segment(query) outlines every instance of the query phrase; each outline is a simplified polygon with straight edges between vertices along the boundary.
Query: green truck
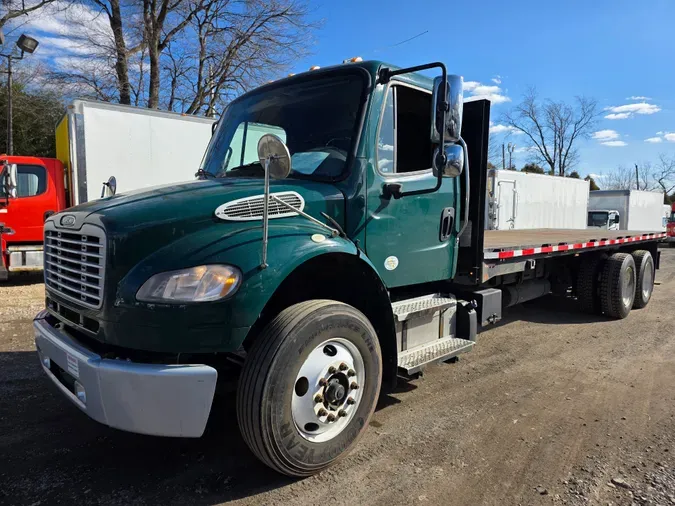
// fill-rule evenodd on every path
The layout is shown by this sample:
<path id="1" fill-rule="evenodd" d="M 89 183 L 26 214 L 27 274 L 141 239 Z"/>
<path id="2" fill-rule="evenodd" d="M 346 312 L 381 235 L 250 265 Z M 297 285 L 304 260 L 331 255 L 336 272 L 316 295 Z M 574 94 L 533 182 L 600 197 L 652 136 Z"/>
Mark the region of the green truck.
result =
<path id="1" fill-rule="evenodd" d="M 366 429 L 381 391 L 393 390 L 399 377 L 414 378 L 430 363 L 449 360 L 473 348 L 479 328 L 500 321 L 503 308 L 551 293 L 578 298 L 581 309 L 619 319 L 650 301 L 658 260 L 659 231 L 533 230 L 485 231 L 486 199 L 489 192 L 487 157 L 490 104 L 484 100 L 462 103 L 462 77 L 448 75 L 442 62 L 400 69 L 381 62 L 361 61 L 302 73 L 260 87 L 231 102 L 221 118 L 199 169 L 197 180 L 113 196 L 68 209 L 47 219 L 44 238 L 46 307 L 34 320 L 36 348 L 44 371 L 61 392 L 90 417 L 111 427 L 144 434 L 178 437 L 200 437 L 204 432 L 217 387 L 237 384 L 236 415 L 243 438 L 258 458 L 278 472 L 301 477 L 323 470 L 349 451 Z M 440 76 L 432 79 L 419 73 L 435 69 Z"/>

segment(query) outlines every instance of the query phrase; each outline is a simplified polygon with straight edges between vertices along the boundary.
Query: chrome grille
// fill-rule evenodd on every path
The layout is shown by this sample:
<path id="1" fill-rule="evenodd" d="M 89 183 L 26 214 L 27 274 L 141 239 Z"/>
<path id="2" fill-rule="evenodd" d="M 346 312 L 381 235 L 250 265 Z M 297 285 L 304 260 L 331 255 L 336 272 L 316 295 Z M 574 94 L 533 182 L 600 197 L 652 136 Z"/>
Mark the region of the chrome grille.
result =
<path id="1" fill-rule="evenodd" d="M 216 209 L 215 215 L 221 219 L 231 221 L 248 221 L 259 220 L 263 218 L 264 195 L 257 195 L 232 201 L 222 205 Z M 281 192 L 270 194 L 286 203 L 301 211 L 304 210 L 305 202 L 301 195 L 292 191 L 287 192 Z M 269 219 L 295 216 L 298 214 L 270 198 L 268 209 Z"/>
<path id="2" fill-rule="evenodd" d="M 45 226 L 44 259 L 45 285 L 52 291 L 57 293 L 70 300 L 91 308 L 100 308 L 102 303 L 105 273 L 106 246 L 105 235 L 100 228 L 89 225 L 83 225 L 79 231 L 58 229 L 49 221 Z"/>

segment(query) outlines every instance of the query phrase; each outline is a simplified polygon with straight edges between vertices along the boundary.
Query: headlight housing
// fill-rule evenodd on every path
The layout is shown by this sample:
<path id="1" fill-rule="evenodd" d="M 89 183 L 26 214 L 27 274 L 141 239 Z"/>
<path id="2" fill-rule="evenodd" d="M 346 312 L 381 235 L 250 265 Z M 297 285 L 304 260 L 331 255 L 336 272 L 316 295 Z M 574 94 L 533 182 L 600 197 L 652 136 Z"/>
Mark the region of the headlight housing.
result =
<path id="1" fill-rule="evenodd" d="M 147 302 L 171 303 L 184 302 L 204 302 L 220 300 L 235 293 L 241 282 L 241 272 L 235 267 L 227 265 L 203 265 L 190 268 L 156 274 L 147 280 L 138 291 L 136 295 L 137 300 Z"/>

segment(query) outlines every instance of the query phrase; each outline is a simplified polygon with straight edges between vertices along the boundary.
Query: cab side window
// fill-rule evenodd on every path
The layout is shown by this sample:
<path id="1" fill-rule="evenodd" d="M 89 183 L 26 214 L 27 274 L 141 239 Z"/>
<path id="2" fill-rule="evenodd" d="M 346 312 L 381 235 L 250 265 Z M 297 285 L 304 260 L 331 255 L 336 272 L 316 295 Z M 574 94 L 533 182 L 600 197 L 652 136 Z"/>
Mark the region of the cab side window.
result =
<path id="1" fill-rule="evenodd" d="M 29 165 L 18 165 L 17 170 L 17 198 L 37 196 L 46 192 L 47 188 L 47 177 L 46 170 L 43 166 Z M 4 187 L 6 187 L 3 180 L 0 185 L 0 198 L 5 196 Z"/>
<path id="2" fill-rule="evenodd" d="M 405 173 L 431 170 L 432 164 L 433 146 L 430 139 L 431 109 L 431 94 L 420 90 L 400 85 L 393 85 L 388 90 L 380 126 L 377 149 L 378 157 L 378 168 L 384 174 Z"/>

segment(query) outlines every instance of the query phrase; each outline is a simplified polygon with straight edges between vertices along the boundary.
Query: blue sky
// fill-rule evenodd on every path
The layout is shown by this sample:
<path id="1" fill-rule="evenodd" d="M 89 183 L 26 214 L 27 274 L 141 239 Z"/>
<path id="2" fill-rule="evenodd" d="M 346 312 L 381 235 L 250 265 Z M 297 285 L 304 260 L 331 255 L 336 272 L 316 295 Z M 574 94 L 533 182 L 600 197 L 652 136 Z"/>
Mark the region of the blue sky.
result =
<path id="1" fill-rule="evenodd" d="M 510 2 L 487 0 L 481 2 L 431 1 L 366 1 L 343 0 L 339 2 L 323 1 L 314 3 L 314 18 L 323 20 L 323 28 L 317 32 L 313 55 L 299 62 L 295 71 L 307 70 L 310 65 L 328 66 L 357 55 L 367 59 L 381 59 L 403 66 L 438 60 L 444 61 L 450 72 L 460 74 L 473 83 L 474 91 L 490 94 L 499 101 L 491 111 L 496 125 L 501 112 L 519 100 L 528 86 L 535 86 L 542 97 L 570 102 L 576 94 L 594 97 L 602 108 L 621 107 L 604 111 L 596 129 L 601 134 L 581 144 L 579 169 L 582 174 L 610 172 L 618 166 L 657 159 L 659 153 L 675 154 L 675 0 L 614 1 L 596 0 L 567 0 L 562 2 L 518 0 Z M 424 35 L 399 46 L 390 46 L 426 31 Z M 517 161 L 518 167 L 527 161 L 527 153 L 519 153 Z M 524 147 L 521 136 L 512 136 L 508 140 Z M 650 97 L 633 100 L 627 97 Z"/>

